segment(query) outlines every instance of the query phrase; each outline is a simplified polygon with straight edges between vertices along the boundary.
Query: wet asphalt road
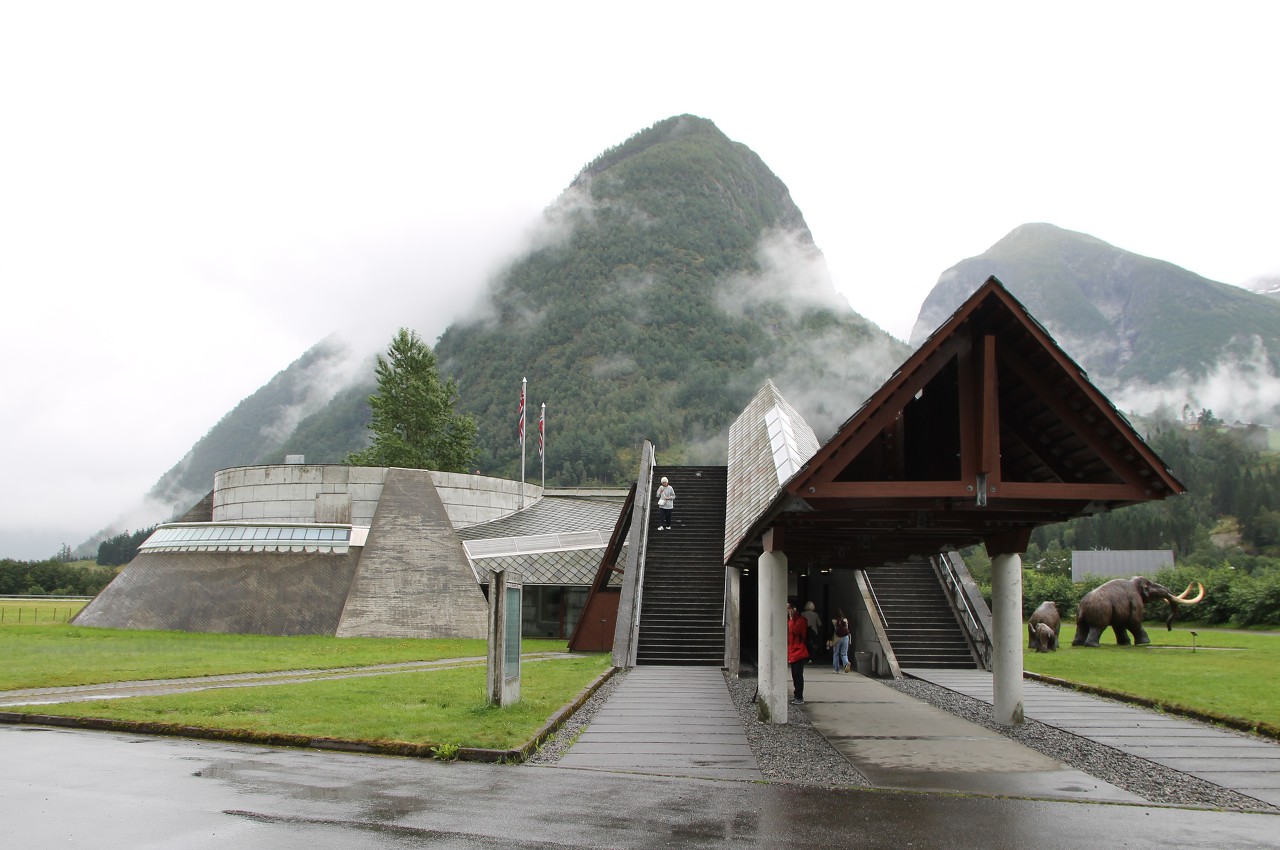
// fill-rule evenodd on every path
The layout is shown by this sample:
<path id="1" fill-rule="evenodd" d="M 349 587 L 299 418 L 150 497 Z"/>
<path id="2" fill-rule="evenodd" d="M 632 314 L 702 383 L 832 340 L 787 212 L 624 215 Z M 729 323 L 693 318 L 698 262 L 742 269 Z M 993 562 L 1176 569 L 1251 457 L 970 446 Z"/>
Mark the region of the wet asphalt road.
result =
<path id="1" fill-rule="evenodd" d="M 735 847 L 964 848 L 1147 847 L 1280 848 L 1280 816 L 1130 806 L 1003 799 L 851 789 L 821 789 L 747 782 L 623 775 L 549 767 L 497 766 L 268 748 L 148 736 L 5 725 L 0 728 L 0 817 L 9 847 L 50 847 L 316 850 L 320 848 L 396 848 Z"/>

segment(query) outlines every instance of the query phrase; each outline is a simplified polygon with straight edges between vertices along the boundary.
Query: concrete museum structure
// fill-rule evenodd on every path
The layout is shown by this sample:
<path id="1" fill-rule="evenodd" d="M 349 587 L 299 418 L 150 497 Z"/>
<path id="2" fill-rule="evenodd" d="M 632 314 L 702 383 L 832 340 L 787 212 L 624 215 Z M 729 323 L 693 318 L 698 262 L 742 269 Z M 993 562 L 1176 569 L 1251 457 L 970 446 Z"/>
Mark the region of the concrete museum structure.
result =
<path id="1" fill-rule="evenodd" d="M 297 463 L 224 469 L 215 474 L 213 490 L 179 521 L 163 524 L 141 545 L 137 556 L 75 619 L 76 624 L 101 627 L 283 635 L 302 634 L 383 637 L 485 638 L 487 605 L 483 588 L 491 568 L 517 569 L 526 578 L 525 634 L 558 637 L 571 628 L 623 496 L 616 491 L 543 491 L 539 487 L 491 477 L 420 470 Z"/>

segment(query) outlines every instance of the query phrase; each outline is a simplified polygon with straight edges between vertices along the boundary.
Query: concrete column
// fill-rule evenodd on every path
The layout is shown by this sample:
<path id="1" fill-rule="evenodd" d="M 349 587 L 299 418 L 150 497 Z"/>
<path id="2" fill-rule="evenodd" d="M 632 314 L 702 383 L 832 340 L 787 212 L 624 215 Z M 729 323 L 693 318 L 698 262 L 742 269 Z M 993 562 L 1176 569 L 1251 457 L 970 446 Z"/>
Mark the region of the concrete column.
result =
<path id="1" fill-rule="evenodd" d="M 787 559 L 784 553 L 777 551 L 765 551 L 758 558 L 758 646 L 759 680 L 758 709 L 761 721 L 779 724 L 787 724 L 787 648 L 786 615 Z"/>
<path id="2" fill-rule="evenodd" d="M 1002 554 L 992 557 L 992 588 L 994 721 L 1001 724 L 1018 725 L 1023 723 L 1023 646 L 1021 557 L 1017 554 Z"/>
<path id="3" fill-rule="evenodd" d="M 728 565 L 725 569 L 725 602 L 724 607 L 725 649 L 724 666 L 731 678 L 739 678 L 740 672 L 741 642 L 741 569 Z"/>

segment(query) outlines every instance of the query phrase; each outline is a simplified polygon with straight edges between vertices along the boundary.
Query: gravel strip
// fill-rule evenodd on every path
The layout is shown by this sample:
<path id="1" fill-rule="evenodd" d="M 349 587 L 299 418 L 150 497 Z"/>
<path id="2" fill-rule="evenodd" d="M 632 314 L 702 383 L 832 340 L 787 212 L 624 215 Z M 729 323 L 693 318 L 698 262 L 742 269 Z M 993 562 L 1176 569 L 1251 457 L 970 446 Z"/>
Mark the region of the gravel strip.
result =
<path id="1" fill-rule="evenodd" d="M 619 670 L 596 690 L 594 694 L 550 736 L 524 764 L 535 765 L 553 765 L 566 753 L 612 694 L 626 675 L 626 671 Z"/>
<path id="2" fill-rule="evenodd" d="M 758 719 L 757 706 L 753 701 L 758 681 L 754 678 L 726 679 L 730 693 L 761 771 L 768 780 L 793 784 L 832 786 L 870 786 L 869 782 L 811 723 L 800 706 L 788 705 L 788 724 L 763 723 Z"/>
<path id="3" fill-rule="evenodd" d="M 993 722 L 990 705 L 919 679 L 881 680 L 883 684 L 1016 741 L 1059 762 L 1138 795 L 1152 803 L 1236 810 L 1278 812 L 1280 808 L 1110 747 L 1032 720 L 1018 726 L 1006 726 Z M 812 726 L 802 707 L 790 705 L 787 725 L 760 723 L 753 699 L 756 689 L 755 678 L 725 679 L 761 772 L 771 782 L 826 786 L 870 786 L 868 780 Z M 607 682 L 525 763 L 533 765 L 553 765 L 565 754 L 627 673 L 621 670 Z"/>

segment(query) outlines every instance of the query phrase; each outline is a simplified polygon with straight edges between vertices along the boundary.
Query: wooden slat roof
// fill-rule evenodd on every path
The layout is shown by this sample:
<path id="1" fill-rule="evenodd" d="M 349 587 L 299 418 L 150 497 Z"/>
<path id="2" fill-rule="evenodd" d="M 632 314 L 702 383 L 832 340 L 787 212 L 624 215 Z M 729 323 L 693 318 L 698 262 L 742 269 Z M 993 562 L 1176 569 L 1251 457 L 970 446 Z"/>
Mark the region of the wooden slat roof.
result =
<path id="1" fill-rule="evenodd" d="M 725 562 L 757 552 L 759 532 L 771 527 L 785 534 L 784 550 L 819 556 L 837 566 L 862 566 L 986 542 L 992 552 L 1022 552 L 1034 527 L 1184 492 L 1185 488 L 1081 369 L 995 277 L 989 278 L 862 406 L 783 487 Z"/>

